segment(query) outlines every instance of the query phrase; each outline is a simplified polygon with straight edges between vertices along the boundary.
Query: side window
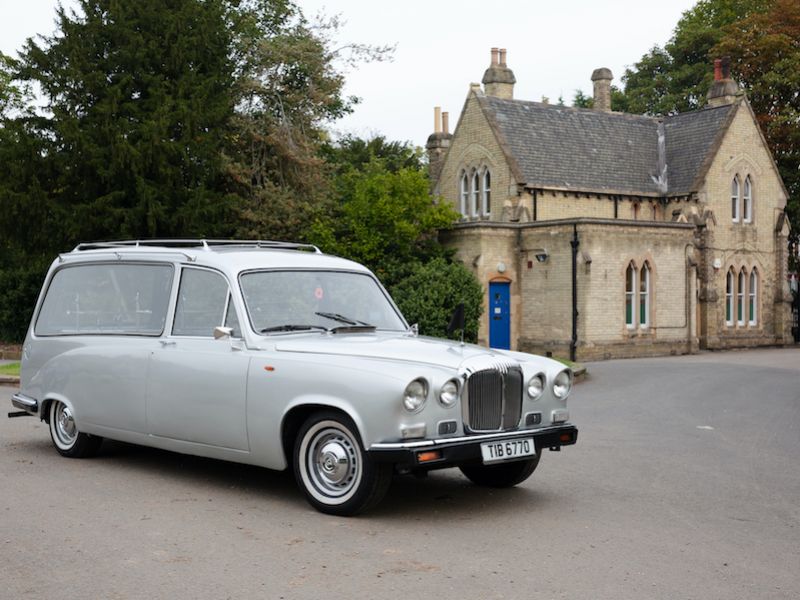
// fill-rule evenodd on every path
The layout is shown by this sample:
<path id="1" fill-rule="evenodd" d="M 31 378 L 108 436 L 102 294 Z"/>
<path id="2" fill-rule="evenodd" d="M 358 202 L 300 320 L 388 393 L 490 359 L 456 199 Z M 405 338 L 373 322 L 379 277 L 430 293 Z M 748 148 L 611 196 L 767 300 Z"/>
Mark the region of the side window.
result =
<path id="1" fill-rule="evenodd" d="M 173 275 L 173 266 L 154 264 L 115 264 L 88 264 L 65 267 L 56 272 L 49 285 L 34 328 L 35 334 L 43 336 L 58 335 L 140 335 L 159 336 L 163 332 L 168 307 Z"/>
<path id="2" fill-rule="evenodd" d="M 185 268 L 182 273 L 172 333 L 177 336 L 212 337 L 214 328 L 221 325 L 225 322 L 227 304 L 230 296 L 227 282 L 220 274 L 210 271 L 192 268 Z"/>

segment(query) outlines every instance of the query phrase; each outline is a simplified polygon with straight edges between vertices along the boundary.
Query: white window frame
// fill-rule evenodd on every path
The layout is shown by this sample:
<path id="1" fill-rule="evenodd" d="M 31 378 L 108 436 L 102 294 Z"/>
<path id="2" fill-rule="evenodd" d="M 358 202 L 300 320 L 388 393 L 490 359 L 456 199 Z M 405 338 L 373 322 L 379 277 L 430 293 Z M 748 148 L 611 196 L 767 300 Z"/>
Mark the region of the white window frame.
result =
<path id="1" fill-rule="evenodd" d="M 743 223 L 752 223 L 752 181 L 749 175 L 744 180 L 743 209 Z"/>
<path id="2" fill-rule="evenodd" d="M 468 216 L 467 208 L 469 201 L 469 181 L 467 172 L 464 169 L 461 174 L 460 193 L 460 212 L 464 217 Z"/>
<path id="3" fill-rule="evenodd" d="M 482 174 L 482 212 L 484 216 L 490 216 L 491 212 L 491 175 L 490 171 L 487 167 Z"/>
<path id="4" fill-rule="evenodd" d="M 748 317 L 749 315 L 748 325 L 755 326 L 758 324 L 758 269 L 753 268 L 749 275 L 748 298 Z"/>
<path id="5" fill-rule="evenodd" d="M 650 299 L 651 291 L 651 271 L 648 263 L 644 262 L 639 272 L 639 285 L 637 311 L 638 324 L 641 329 L 648 329 L 650 326 L 650 309 L 651 303 Z M 642 304 L 644 304 L 644 320 L 642 320 Z"/>
<path id="6" fill-rule="evenodd" d="M 742 326 L 745 324 L 745 287 L 747 279 L 745 269 L 743 268 L 737 273 L 736 304 L 736 319 L 737 325 Z"/>
<path id="7" fill-rule="evenodd" d="M 735 315 L 734 311 L 735 307 L 734 300 L 734 286 L 735 282 L 733 269 L 732 268 L 728 270 L 726 277 L 726 290 L 725 294 L 726 302 L 726 315 L 725 322 L 727 326 L 733 326 Z"/>
<path id="8" fill-rule="evenodd" d="M 637 278 L 638 271 L 634 262 L 630 261 L 626 269 L 625 276 L 625 302 L 624 306 L 625 318 L 625 324 L 627 329 L 632 330 L 636 329 L 636 322 L 637 318 L 636 313 L 638 308 L 637 299 Z M 630 322 L 628 319 L 628 315 L 627 311 L 630 304 Z"/>
<path id="9" fill-rule="evenodd" d="M 731 210 L 732 222 L 737 223 L 740 221 L 740 200 L 741 186 L 738 174 L 733 179 L 731 185 Z"/>
<path id="10" fill-rule="evenodd" d="M 480 212 L 480 207 L 481 193 L 480 195 L 481 179 L 478 169 L 473 169 L 471 179 L 472 183 L 471 194 L 470 214 L 475 217 L 479 216 Z"/>

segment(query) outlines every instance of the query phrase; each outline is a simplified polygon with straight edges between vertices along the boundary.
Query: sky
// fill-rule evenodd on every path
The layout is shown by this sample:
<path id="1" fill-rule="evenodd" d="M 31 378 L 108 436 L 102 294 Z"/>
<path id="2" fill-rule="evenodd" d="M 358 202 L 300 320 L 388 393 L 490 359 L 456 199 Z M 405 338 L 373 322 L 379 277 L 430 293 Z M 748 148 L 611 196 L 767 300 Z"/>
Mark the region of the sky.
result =
<path id="1" fill-rule="evenodd" d="M 378 135 L 423 146 L 433 129 L 433 109 L 435 105 L 450 113 L 451 130 L 455 127 L 471 82 L 479 82 L 490 61 L 491 47 L 508 48 L 507 63 L 516 76 L 515 98 L 540 101 L 543 96 L 556 103 L 561 96 L 570 105 L 577 88 L 591 95 L 591 72 L 598 67 L 610 68 L 618 85 L 626 67 L 633 64 L 654 45 L 666 43 L 682 13 L 692 7 L 696 0 L 437 0 L 295 0 L 307 17 L 338 15 L 344 22 L 336 36 L 336 44 L 395 45 L 392 61 L 361 64 L 347 70 L 345 93 L 362 98 L 352 114 L 330 125 L 334 133 L 368 137 Z M 53 33 L 56 0 L 0 0 L 0 51 L 13 56 L 29 36 Z M 66 6 L 74 6 L 74 0 L 62 0 Z"/>

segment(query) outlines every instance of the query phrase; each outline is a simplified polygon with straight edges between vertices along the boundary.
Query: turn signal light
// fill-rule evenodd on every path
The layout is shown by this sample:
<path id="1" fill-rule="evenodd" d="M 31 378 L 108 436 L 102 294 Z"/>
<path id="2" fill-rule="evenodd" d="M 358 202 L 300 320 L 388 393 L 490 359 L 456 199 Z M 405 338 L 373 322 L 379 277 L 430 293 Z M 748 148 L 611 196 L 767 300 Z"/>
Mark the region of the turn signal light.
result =
<path id="1" fill-rule="evenodd" d="M 441 459 L 441 451 L 428 451 L 424 452 L 417 453 L 418 462 L 421 463 L 429 462 Z"/>

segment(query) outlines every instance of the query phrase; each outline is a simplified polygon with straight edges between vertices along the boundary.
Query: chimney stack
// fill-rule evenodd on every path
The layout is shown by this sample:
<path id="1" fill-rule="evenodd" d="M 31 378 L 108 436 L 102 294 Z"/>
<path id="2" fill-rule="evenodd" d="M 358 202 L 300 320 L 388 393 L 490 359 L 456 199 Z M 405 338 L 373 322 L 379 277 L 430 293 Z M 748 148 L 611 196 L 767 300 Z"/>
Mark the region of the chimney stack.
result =
<path id="1" fill-rule="evenodd" d="M 732 104 L 741 92 L 739 86 L 730 76 L 730 57 L 725 56 L 721 59 L 714 59 L 714 80 L 707 94 L 708 107 L 717 107 Z"/>
<path id="2" fill-rule="evenodd" d="M 516 80 L 511 69 L 507 67 L 506 60 L 506 48 L 492 48 L 490 67 L 485 71 L 482 81 L 486 95 L 493 96 L 504 99 L 513 99 L 513 88 Z"/>
<path id="3" fill-rule="evenodd" d="M 429 177 L 431 190 L 434 190 L 440 176 L 446 154 L 451 142 L 453 136 L 449 132 L 449 116 L 448 112 L 442 112 L 440 106 L 434 107 L 434 133 L 430 135 L 427 141 L 426 147 L 429 163 Z"/>
<path id="4" fill-rule="evenodd" d="M 611 112 L 611 82 L 613 79 L 613 75 L 609 68 L 598 68 L 593 71 L 591 78 L 593 82 L 594 91 L 593 98 L 593 106 L 595 110 L 606 112 Z"/>

